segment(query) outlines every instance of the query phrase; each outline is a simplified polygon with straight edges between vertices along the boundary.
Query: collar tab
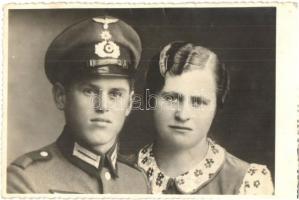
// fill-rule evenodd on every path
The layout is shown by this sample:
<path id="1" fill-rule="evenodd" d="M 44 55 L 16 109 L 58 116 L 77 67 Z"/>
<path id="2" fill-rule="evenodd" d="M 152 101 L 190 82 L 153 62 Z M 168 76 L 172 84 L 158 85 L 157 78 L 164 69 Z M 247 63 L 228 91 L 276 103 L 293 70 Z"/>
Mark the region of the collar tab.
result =
<path id="1" fill-rule="evenodd" d="M 113 171 L 116 171 L 116 167 L 117 155 L 118 147 L 119 146 L 115 145 L 104 155 L 98 155 L 83 147 L 76 142 L 75 141 L 72 155 L 89 164 L 96 168 L 100 168 L 105 165 L 105 162 L 108 162 L 108 167 L 112 168 Z"/>
<path id="2" fill-rule="evenodd" d="M 72 155 L 91 165 L 97 168 L 100 166 L 101 158 L 101 156 L 94 153 L 81 146 L 76 142 L 75 142 L 73 150 L 73 154 Z"/>

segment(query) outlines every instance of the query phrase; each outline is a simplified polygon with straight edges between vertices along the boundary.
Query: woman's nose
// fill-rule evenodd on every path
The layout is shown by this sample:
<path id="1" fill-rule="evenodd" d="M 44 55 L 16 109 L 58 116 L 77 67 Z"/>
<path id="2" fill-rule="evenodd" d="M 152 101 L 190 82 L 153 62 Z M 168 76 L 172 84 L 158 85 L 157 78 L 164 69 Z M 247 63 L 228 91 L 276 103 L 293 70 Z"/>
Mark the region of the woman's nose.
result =
<path id="1" fill-rule="evenodd" d="M 190 111 L 191 112 L 188 104 L 186 103 L 182 104 L 184 105 L 179 106 L 179 107 L 175 112 L 175 118 L 177 121 L 184 122 L 190 120 L 190 113 L 191 115 Z"/>

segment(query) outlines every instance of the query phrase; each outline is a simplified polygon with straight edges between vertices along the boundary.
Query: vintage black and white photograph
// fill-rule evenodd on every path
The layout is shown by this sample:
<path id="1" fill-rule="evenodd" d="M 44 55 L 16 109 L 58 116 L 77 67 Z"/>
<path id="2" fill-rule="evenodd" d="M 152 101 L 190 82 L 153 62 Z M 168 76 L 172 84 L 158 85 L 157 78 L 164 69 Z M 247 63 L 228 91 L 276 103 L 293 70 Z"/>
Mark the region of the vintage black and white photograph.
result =
<path id="1" fill-rule="evenodd" d="M 275 195 L 276 137 L 275 115 L 276 111 L 276 62 L 277 10 L 276 6 L 262 7 L 197 7 L 173 8 L 165 6 L 149 8 L 55 8 L 16 9 L 7 9 L 7 130 L 6 143 L 5 190 L 7 194 L 124 194 L 228 195 Z"/>

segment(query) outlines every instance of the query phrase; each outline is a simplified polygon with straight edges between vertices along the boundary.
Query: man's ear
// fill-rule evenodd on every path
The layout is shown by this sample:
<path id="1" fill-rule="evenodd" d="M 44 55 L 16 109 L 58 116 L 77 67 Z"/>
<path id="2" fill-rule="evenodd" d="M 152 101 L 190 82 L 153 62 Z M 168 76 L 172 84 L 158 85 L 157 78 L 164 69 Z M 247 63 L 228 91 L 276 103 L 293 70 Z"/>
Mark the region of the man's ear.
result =
<path id="1" fill-rule="evenodd" d="M 60 110 L 64 110 L 65 106 L 66 96 L 66 92 L 65 87 L 60 83 L 58 82 L 54 84 L 52 90 L 53 97 L 57 108 Z"/>
<path id="2" fill-rule="evenodd" d="M 126 115 L 127 117 L 130 113 L 133 105 L 133 99 L 134 93 L 133 89 L 130 93 L 129 102 L 128 103 L 128 107 L 126 109 Z"/>

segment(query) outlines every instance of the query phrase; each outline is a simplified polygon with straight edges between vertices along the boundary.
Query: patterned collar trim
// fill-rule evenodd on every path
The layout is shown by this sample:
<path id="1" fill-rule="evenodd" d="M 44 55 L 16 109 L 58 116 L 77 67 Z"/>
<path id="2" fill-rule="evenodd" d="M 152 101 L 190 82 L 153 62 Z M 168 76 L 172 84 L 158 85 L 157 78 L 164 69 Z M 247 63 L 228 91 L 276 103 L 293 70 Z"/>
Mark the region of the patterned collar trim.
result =
<path id="1" fill-rule="evenodd" d="M 196 166 L 192 169 L 174 178 L 169 177 L 166 175 L 159 169 L 153 154 L 153 144 L 148 145 L 141 149 L 138 155 L 138 164 L 146 173 L 152 189 L 153 194 L 161 194 L 168 190 L 169 185 L 175 184 L 176 188 L 180 193 L 189 194 L 193 193 L 199 190 L 199 188 L 206 184 L 208 181 L 212 180 L 221 168 L 224 162 L 225 158 L 225 150 L 220 146 L 216 144 L 210 139 L 208 139 L 209 145 L 208 151 L 206 155 L 202 161 Z"/>

